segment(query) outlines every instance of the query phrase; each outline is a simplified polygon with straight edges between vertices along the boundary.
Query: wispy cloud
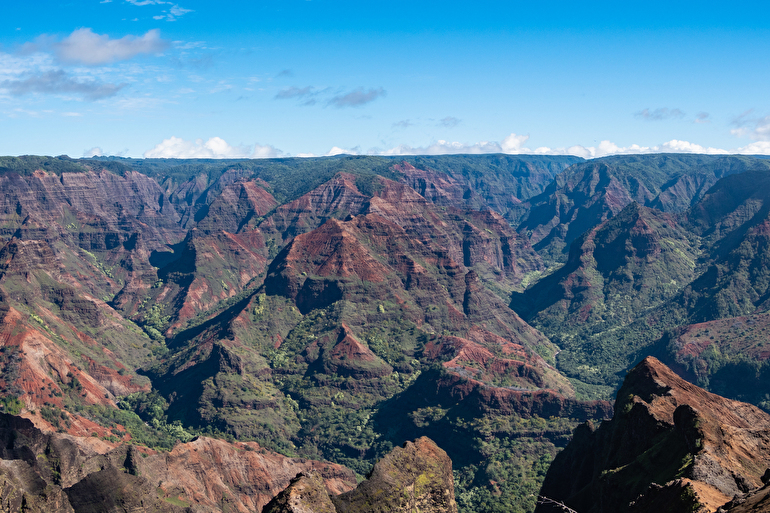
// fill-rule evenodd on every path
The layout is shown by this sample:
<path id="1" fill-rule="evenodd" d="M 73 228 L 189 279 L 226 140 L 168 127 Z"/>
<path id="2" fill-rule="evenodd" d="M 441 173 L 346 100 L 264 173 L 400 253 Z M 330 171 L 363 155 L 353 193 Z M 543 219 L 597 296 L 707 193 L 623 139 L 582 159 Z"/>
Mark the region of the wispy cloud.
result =
<path id="1" fill-rule="evenodd" d="M 711 123 L 710 114 L 706 112 L 699 112 L 696 116 L 694 123 L 699 124 L 704 124 Z"/>
<path id="2" fill-rule="evenodd" d="M 206 41 L 173 41 L 174 47 L 178 49 L 184 51 L 189 50 L 204 49 L 202 50 L 208 49 Z"/>
<path id="3" fill-rule="evenodd" d="M 212 137 L 206 141 L 199 139 L 191 141 L 171 136 L 143 154 L 144 158 L 213 158 L 217 159 L 238 158 L 272 158 L 281 156 L 285 154 L 271 145 L 248 145 L 232 146 L 219 137 Z"/>
<path id="4" fill-rule="evenodd" d="M 363 86 L 345 93 L 340 93 L 335 95 L 330 98 L 328 96 L 331 92 L 330 88 L 318 89 L 312 86 L 305 86 L 303 87 L 293 86 L 282 88 L 273 98 L 277 100 L 287 100 L 291 99 L 300 100 L 300 105 L 309 106 L 315 105 L 320 101 L 324 101 L 326 106 L 332 106 L 337 108 L 356 107 L 361 107 L 376 100 L 378 98 L 386 95 L 386 91 L 382 88 L 365 90 Z"/>
<path id="5" fill-rule="evenodd" d="M 274 99 L 281 100 L 287 100 L 292 99 L 301 100 L 299 104 L 306 106 L 311 106 L 316 104 L 317 100 L 316 98 L 321 92 L 311 86 L 301 87 L 292 86 L 283 89 L 275 95 Z"/>
<path id="6" fill-rule="evenodd" d="M 51 43 L 49 37 L 38 38 L 32 46 L 42 50 L 50 44 L 57 59 L 61 62 L 67 64 L 82 64 L 92 66 L 107 64 L 130 59 L 141 54 L 155 54 L 164 51 L 170 43 L 160 37 L 160 31 L 156 29 L 150 30 L 142 36 L 129 35 L 119 39 L 112 39 L 107 35 L 101 35 L 94 33 L 89 27 L 76 30 L 61 41 Z M 31 50 L 28 46 L 27 51 Z"/>
<path id="7" fill-rule="evenodd" d="M 74 78 L 62 70 L 55 70 L 32 75 L 16 80 L 7 80 L 0 82 L 0 88 L 15 96 L 21 96 L 34 93 L 47 94 L 76 94 L 89 101 L 94 101 L 115 96 L 126 84 L 117 84 L 103 83 L 95 80 L 83 81 Z"/>
<path id="8" fill-rule="evenodd" d="M 449 116 L 443 118 L 438 122 L 438 126 L 446 128 L 453 128 L 460 124 L 461 120 L 455 117 Z"/>
<path id="9" fill-rule="evenodd" d="M 154 19 L 159 20 L 164 19 L 168 21 L 174 21 L 183 15 L 194 11 L 190 9 L 186 9 L 172 2 L 161 0 L 125 0 L 126 2 L 136 6 L 161 5 L 170 5 L 171 7 L 162 11 L 162 14 L 153 16 Z"/>
<path id="10" fill-rule="evenodd" d="M 737 128 L 731 129 L 731 134 L 740 137 L 748 137 L 753 140 L 758 141 L 770 141 L 770 115 L 760 117 L 754 115 L 754 110 L 750 109 L 735 117 L 730 123 Z"/>
<path id="11" fill-rule="evenodd" d="M 395 128 L 404 129 L 415 125 L 414 124 L 410 119 L 406 119 L 393 123 L 393 128 Z"/>
<path id="12" fill-rule="evenodd" d="M 386 95 L 386 91 L 381 87 L 376 89 L 372 88 L 366 91 L 362 86 L 356 89 L 347 93 L 337 95 L 328 100 L 327 105 L 338 108 L 355 107 L 361 107 L 376 100 L 376 99 Z"/>
<path id="13" fill-rule="evenodd" d="M 289 69 L 285 69 L 281 71 L 276 75 L 276 78 L 285 78 L 283 77 L 289 78 L 294 76 L 293 70 Z"/>
<path id="14" fill-rule="evenodd" d="M 649 121 L 660 121 L 670 119 L 681 119 L 686 115 L 683 111 L 677 108 L 672 109 L 664 108 L 660 108 L 653 110 L 646 108 L 634 114 L 637 117 Z"/>
<path id="15" fill-rule="evenodd" d="M 162 14 L 153 16 L 153 19 L 157 20 L 176 21 L 180 17 L 188 13 L 193 12 L 193 10 L 183 8 L 177 5 L 173 5 L 170 9 L 164 10 Z"/>
<path id="16" fill-rule="evenodd" d="M 283 89 L 275 95 L 275 99 L 279 99 L 281 100 L 285 99 L 304 98 L 317 94 L 312 86 L 308 86 L 300 88 L 295 86 L 291 86 Z"/>

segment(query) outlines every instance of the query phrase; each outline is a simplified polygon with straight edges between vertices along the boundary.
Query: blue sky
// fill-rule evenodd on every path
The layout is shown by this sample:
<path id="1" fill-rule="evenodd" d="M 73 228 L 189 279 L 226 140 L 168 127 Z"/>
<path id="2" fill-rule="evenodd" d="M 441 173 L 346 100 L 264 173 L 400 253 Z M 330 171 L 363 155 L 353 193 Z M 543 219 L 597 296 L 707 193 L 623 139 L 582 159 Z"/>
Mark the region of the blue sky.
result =
<path id="1" fill-rule="evenodd" d="M 0 149 L 2 155 L 37 154 L 83 156 L 98 154 L 138 157 L 255 157 L 365 153 L 568 153 L 588 157 L 617 153 L 672 151 L 770 153 L 770 2 L 739 2 L 460 2 L 300 0 L 235 2 L 139 0 L 41 1 L 31 6 L 9 1 L 0 22 Z"/>

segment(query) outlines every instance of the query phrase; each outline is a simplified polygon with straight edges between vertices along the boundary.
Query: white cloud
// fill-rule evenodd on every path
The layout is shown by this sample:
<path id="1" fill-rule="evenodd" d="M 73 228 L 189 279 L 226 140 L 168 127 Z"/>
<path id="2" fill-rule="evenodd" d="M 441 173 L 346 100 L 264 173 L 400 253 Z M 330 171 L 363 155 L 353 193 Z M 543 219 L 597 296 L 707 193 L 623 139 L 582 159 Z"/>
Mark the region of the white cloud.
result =
<path id="1" fill-rule="evenodd" d="M 349 155 L 358 155 L 358 151 L 354 149 L 350 150 L 343 149 L 334 145 L 324 156 L 332 156 L 348 154 Z"/>
<path id="2" fill-rule="evenodd" d="M 83 152 L 83 156 L 84 158 L 93 157 L 99 157 L 104 156 L 104 154 L 103 150 L 99 147 L 94 147 L 89 150 Z"/>
<path id="3" fill-rule="evenodd" d="M 219 137 L 213 137 L 205 141 L 201 139 L 190 141 L 172 136 L 144 153 L 144 158 L 211 158 L 216 159 L 239 158 L 272 158 L 282 156 L 283 152 L 270 145 L 262 145 L 256 144 L 252 146 L 244 145 L 232 146 Z"/>
<path id="4" fill-rule="evenodd" d="M 496 153 L 515 154 L 558 155 L 573 155 L 589 159 L 622 154 L 673 153 L 725 154 L 734 153 L 770 153 L 770 143 L 757 143 L 730 151 L 722 149 L 702 146 L 691 142 L 674 139 L 658 145 L 648 147 L 635 144 L 622 147 L 611 141 L 607 140 L 602 141 L 596 146 L 588 146 L 576 145 L 561 148 L 539 147 L 534 149 L 524 146 L 529 139 L 529 135 L 519 135 L 512 133 L 500 142 L 491 142 L 485 141 L 472 144 L 440 140 L 427 146 L 419 147 L 414 147 L 407 145 L 401 145 L 386 151 L 373 150 L 369 153 L 387 155 L 405 155 L 480 154 Z"/>
<path id="5" fill-rule="evenodd" d="M 770 155 L 770 141 L 756 141 L 746 146 L 739 148 L 736 153 L 751 155 Z"/>
<path id="6" fill-rule="evenodd" d="M 597 147 L 590 146 L 586 147 L 581 145 L 577 145 L 566 148 L 551 148 L 545 147 L 537 148 L 534 152 L 535 154 L 554 155 L 576 155 L 587 159 L 596 158 L 612 155 L 631 154 L 668 153 L 689 153 L 712 154 L 728 154 L 728 151 L 721 149 L 709 147 L 704 147 L 690 142 L 673 139 L 673 140 L 657 145 L 649 147 L 633 144 L 628 146 L 622 147 L 608 140 L 601 141 Z M 525 150 L 519 153 L 526 153 Z"/>
<path id="7" fill-rule="evenodd" d="M 468 145 L 457 142 L 450 142 L 443 140 L 438 140 L 430 145 L 423 147 L 413 147 L 409 145 L 401 145 L 380 153 L 386 155 L 432 155 L 453 154 L 476 153 L 497 153 L 501 152 L 499 145 L 487 152 L 481 149 L 490 143 L 478 143 L 474 145 Z"/>
<path id="8" fill-rule="evenodd" d="M 49 55 L 39 52 L 24 52 L 21 56 L 12 55 L 0 52 L 0 80 L 6 80 L 16 78 L 22 75 L 31 73 L 35 71 L 49 71 L 54 69 L 53 61 Z"/>
<path id="9" fill-rule="evenodd" d="M 500 144 L 503 153 L 518 153 L 529 138 L 529 135 L 518 135 L 513 133 L 502 140 L 501 146 Z"/>
<path id="10" fill-rule="evenodd" d="M 271 145 L 263 145 L 255 144 L 253 148 L 251 153 L 250 158 L 274 158 L 282 156 L 283 152 L 277 149 Z"/>
<path id="11" fill-rule="evenodd" d="M 147 54 L 160 53 L 168 47 L 168 42 L 160 38 L 160 31 L 156 29 L 150 30 L 142 36 L 138 37 L 129 35 L 119 39 L 112 39 L 108 36 L 96 34 L 88 27 L 76 30 L 67 37 L 53 46 L 55 54 L 61 62 L 83 64 L 92 66 L 106 64 L 129 59 L 141 54 Z"/>
<path id="12" fill-rule="evenodd" d="M 207 49 L 207 43 L 204 41 L 173 41 L 174 46 L 178 49 L 184 51 L 184 50 L 203 49 Z"/>

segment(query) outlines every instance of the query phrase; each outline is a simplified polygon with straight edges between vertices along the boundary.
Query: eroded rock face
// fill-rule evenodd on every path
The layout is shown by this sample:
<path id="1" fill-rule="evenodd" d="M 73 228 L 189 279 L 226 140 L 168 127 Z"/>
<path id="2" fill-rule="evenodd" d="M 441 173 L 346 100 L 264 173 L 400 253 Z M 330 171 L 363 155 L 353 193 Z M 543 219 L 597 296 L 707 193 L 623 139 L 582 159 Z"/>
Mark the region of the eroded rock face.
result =
<path id="1" fill-rule="evenodd" d="M 203 437 L 176 447 L 167 453 L 126 445 L 111 447 L 93 438 L 43 433 L 27 419 L 0 413 L 0 508 L 4 511 L 38 511 L 47 513 L 149 511 L 167 512 L 188 511 L 200 512 L 237 511 L 258 511 L 299 472 L 312 471 L 320 485 L 334 495 L 353 489 L 356 480 L 353 472 L 339 465 L 283 456 L 264 449 L 254 442 L 234 443 Z"/>
<path id="2" fill-rule="evenodd" d="M 114 245 L 122 241 L 123 237 L 142 230 L 145 239 L 155 248 L 170 242 L 175 242 L 182 238 L 184 233 L 178 225 L 179 216 L 169 203 L 167 197 L 154 180 L 136 171 L 129 172 L 120 176 L 105 170 L 94 170 L 84 173 L 64 173 L 60 175 L 39 170 L 28 176 L 9 173 L 0 176 L 0 187 L 5 193 L 0 199 L 0 218 L 3 227 L 0 234 L 9 236 L 22 227 L 23 219 L 31 217 L 42 222 L 42 227 L 56 223 L 84 246 L 89 248 Z M 33 232 L 26 230 L 23 238 L 37 238 L 35 234 L 45 234 L 40 230 Z"/>
<path id="3" fill-rule="evenodd" d="M 629 504 L 634 501 L 632 511 L 654 512 L 661 503 L 685 503 L 695 511 L 713 511 L 732 497 L 762 486 L 762 475 L 770 465 L 770 416 L 754 406 L 720 397 L 683 380 L 656 359 L 650 356 L 630 371 L 618 394 L 613 420 L 596 428 L 589 423 L 578 428 L 570 445 L 554 460 L 540 494 L 561 501 L 580 512 L 605 512 L 629 510 Z"/>
<path id="4" fill-rule="evenodd" d="M 363 513 L 390 512 L 453 513 L 458 511 L 455 501 L 451 459 L 433 441 L 425 436 L 393 450 L 375 465 L 370 475 L 352 491 L 329 497 L 318 474 L 306 473 L 298 475 L 288 488 L 275 497 L 264 509 L 264 513 Z"/>

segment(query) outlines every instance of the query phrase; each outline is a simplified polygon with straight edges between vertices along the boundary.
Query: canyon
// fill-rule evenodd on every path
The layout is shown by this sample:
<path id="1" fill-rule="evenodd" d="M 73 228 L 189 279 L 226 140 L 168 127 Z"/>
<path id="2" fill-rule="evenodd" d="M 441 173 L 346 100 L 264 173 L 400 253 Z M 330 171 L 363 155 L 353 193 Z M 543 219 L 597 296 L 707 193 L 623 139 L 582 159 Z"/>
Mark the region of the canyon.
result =
<path id="1" fill-rule="evenodd" d="M 0 162 L 0 409 L 7 442 L 1 469 L 4 509 L 126 511 L 533 511 L 540 488 L 582 511 L 613 511 L 657 485 L 635 507 L 692 492 L 706 509 L 761 488 L 766 465 L 758 444 L 748 471 L 713 455 L 724 453 L 706 434 L 763 422 L 770 392 L 765 385 L 767 351 L 769 160 L 742 156 L 646 155 L 583 160 L 575 157 L 493 155 L 388 158 L 356 155 L 317 159 L 180 161 L 160 159 L 5 157 Z M 413 486 L 411 502 L 395 497 L 367 510 L 373 491 L 396 485 L 389 477 L 404 458 L 425 471 L 393 477 L 401 488 Z M 673 471 L 648 476 L 638 454 L 651 454 L 644 444 L 657 439 L 681 458 L 665 464 Z M 630 452 L 582 466 L 565 458 L 624 441 Z M 553 484 L 558 472 L 576 473 L 569 490 Z M 686 457 L 708 460 L 716 479 Z M 700 453 L 686 443 L 689 435 L 701 440 Z M 314 506 L 303 506 L 297 497 L 314 496 Z M 626 465 L 618 475 L 595 476 Z"/>

